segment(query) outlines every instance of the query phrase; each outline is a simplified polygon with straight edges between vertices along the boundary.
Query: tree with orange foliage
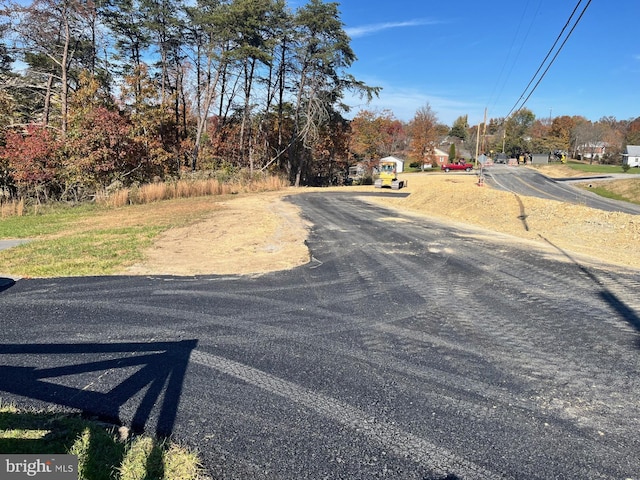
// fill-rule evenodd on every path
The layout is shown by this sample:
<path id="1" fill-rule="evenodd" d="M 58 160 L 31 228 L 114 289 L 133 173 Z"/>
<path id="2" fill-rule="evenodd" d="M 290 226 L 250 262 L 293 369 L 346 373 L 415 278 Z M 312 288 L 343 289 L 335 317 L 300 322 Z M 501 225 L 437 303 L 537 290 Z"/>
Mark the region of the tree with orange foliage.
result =
<path id="1" fill-rule="evenodd" d="M 377 113 L 363 109 L 351 122 L 351 152 L 357 157 L 367 161 L 392 154 L 398 148 L 398 144 L 404 135 L 404 128 L 401 122 L 394 117 L 392 112 L 386 110 L 381 113 Z"/>
<path id="2" fill-rule="evenodd" d="M 550 136 L 556 138 L 560 146 L 559 150 L 569 151 L 571 144 L 571 133 L 576 124 L 575 118 L 566 115 L 564 116 L 555 117 L 552 122 L 550 132 Z"/>
<path id="3" fill-rule="evenodd" d="M 627 145 L 640 145 L 640 116 L 634 120 L 630 122 L 625 136 L 625 140 Z"/>
<path id="4" fill-rule="evenodd" d="M 436 115 L 428 103 L 417 111 L 409 125 L 410 141 L 409 146 L 410 156 L 416 161 L 426 163 L 430 163 L 430 157 L 434 155 L 436 143 L 438 139 L 438 120 Z"/>

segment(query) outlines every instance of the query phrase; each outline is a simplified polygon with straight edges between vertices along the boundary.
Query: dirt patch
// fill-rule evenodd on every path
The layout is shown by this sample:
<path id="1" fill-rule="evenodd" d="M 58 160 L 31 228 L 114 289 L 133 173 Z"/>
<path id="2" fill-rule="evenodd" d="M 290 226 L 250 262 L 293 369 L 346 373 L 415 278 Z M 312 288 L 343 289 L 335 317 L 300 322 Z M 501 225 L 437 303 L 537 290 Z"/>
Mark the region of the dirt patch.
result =
<path id="1" fill-rule="evenodd" d="M 392 199 L 386 203 L 406 211 L 410 211 L 448 222 L 453 221 L 480 227 L 489 231 L 502 233 L 536 244 L 542 248 L 550 248 L 563 255 L 584 255 L 598 260 L 625 266 L 640 267 L 640 253 L 633 247 L 640 239 L 640 217 L 617 212 L 607 212 L 587 207 L 531 197 L 519 196 L 506 192 L 494 190 L 487 186 L 478 187 L 475 176 L 454 176 L 431 175 L 413 178 L 409 182 L 412 194 L 406 198 Z"/>
<path id="2" fill-rule="evenodd" d="M 241 197 L 216 204 L 216 211 L 211 216 L 192 225 L 169 230 L 160 236 L 145 253 L 145 261 L 127 269 L 126 274 L 157 274 L 180 275 L 221 274 L 251 274 L 288 269 L 309 262 L 309 252 L 305 243 L 309 227 L 301 219 L 297 207 L 282 200 L 283 192 L 272 194 L 259 194 Z"/>
<path id="3" fill-rule="evenodd" d="M 366 199 L 386 206 L 448 222 L 454 221 L 509 235 L 513 241 L 528 241 L 544 248 L 624 266 L 640 268 L 640 252 L 634 247 L 640 240 L 640 218 L 632 215 L 599 211 L 586 207 L 530 197 L 523 197 L 477 185 L 475 175 L 441 174 L 404 174 L 409 186 L 399 193 L 411 193 L 405 198 Z M 185 275 L 210 274 L 255 274 L 292 268 L 308 262 L 310 257 L 305 244 L 309 226 L 302 220 L 296 207 L 282 200 L 283 195 L 304 193 L 304 188 L 282 192 L 247 196 L 223 202 L 213 215 L 190 226 L 173 229 L 164 233 L 145 254 L 145 261 L 128 269 L 127 274 L 162 274 Z M 544 171 L 551 178 L 572 175 L 574 171 L 565 167 Z M 343 187 L 355 191 L 372 191 L 374 186 L 362 187 Z M 322 189 L 328 193 L 335 189 Z"/>

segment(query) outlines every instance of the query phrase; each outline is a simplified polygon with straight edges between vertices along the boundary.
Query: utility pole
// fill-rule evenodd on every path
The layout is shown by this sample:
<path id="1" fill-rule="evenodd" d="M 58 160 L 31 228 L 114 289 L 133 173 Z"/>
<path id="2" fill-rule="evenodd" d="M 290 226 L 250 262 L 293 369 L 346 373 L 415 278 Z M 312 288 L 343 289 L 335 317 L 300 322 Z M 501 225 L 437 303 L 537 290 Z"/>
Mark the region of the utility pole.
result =
<path id="1" fill-rule="evenodd" d="M 478 164 L 479 144 L 481 132 L 480 134 L 480 124 L 478 125 L 477 134 L 476 148 L 475 159 L 475 167 L 477 168 Z M 486 131 L 486 125 L 487 109 L 485 106 L 484 115 L 483 126 Z M 483 146 L 484 144 L 484 139 L 483 141 Z"/>
<path id="2" fill-rule="evenodd" d="M 502 149 L 502 153 L 505 153 L 505 149 L 506 135 L 506 120 L 504 124 L 503 136 Z"/>
<path id="3" fill-rule="evenodd" d="M 487 128 L 486 115 L 486 107 L 485 109 L 485 115 L 483 128 L 482 139 L 482 152 L 486 154 L 486 132 Z"/>

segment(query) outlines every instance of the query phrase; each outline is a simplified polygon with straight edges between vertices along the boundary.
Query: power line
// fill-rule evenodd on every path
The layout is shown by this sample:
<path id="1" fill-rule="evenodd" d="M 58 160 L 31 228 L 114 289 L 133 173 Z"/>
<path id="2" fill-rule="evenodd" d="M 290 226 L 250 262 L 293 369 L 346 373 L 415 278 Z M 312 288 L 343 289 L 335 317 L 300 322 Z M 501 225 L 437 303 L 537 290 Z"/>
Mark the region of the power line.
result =
<path id="1" fill-rule="evenodd" d="M 505 58 L 502 67 L 495 83 L 488 103 L 490 107 L 493 107 L 498 100 L 509 78 L 511 72 L 511 68 L 503 80 L 503 75 L 511 57 L 512 52 L 515 48 L 515 43 L 524 20 L 526 16 L 529 5 L 529 0 L 527 0 L 524 10 L 523 10 L 517 27 L 513 32 L 513 38 L 511 42 L 511 45 Z M 519 51 L 511 67 L 517 62 Z M 520 46 L 520 51 L 524 44 L 524 40 Z M 533 22 L 531 22 L 528 30 L 530 30 Z M 535 16 L 535 15 L 531 16 L 532 20 Z M 496 95 L 496 90 L 498 91 Z"/>
<path id="2" fill-rule="evenodd" d="M 539 85 L 547 73 L 566 43 L 585 13 L 592 0 L 588 0 L 582 11 L 549 63 L 546 68 L 529 93 L 516 110 L 516 107 L 538 75 L 538 74 L 553 51 L 563 34 L 567 28 L 583 0 L 579 0 L 562 30 L 537 70 L 514 105 L 506 116 L 508 119 L 512 112 L 521 110 Z"/>
<path id="3" fill-rule="evenodd" d="M 514 106 L 511 110 L 507 116 L 508 117 L 514 109 L 517 104 L 523 97 L 533 82 L 560 40 L 572 19 L 579 7 L 582 0 L 579 0 L 567 21 L 543 60 L 535 73 L 525 88 L 523 92 L 516 102 Z"/>

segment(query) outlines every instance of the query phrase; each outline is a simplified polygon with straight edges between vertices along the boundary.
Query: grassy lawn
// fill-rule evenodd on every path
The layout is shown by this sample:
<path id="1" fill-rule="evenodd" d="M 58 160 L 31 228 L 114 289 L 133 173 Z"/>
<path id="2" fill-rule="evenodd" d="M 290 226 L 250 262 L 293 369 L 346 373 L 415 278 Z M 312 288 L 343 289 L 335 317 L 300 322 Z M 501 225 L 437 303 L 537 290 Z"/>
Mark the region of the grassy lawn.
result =
<path id="1" fill-rule="evenodd" d="M 90 205 L 77 207 L 68 207 L 60 206 L 53 208 L 41 209 L 38 214 L 32 214 L 21 216 L 11 216 L 0 219 L 0 239 L 5 238 L 31 238 L 54 234 L 69 227 L 81 219 L 91 215 L 99 210 L 96 206 Z"/>
<path id="2" fill-rule="evenodd" d="M 186 226 L 216 212 L 225 196 L 172 200 L 143 205 L 133 205 L 115 208 L 101 207 L 93 205 L 81 207 L 60 207 L 42 211 L 36 215 L 13 216 L 0 219 L 0 239 L 17 238 L 32 239 L 29 243 L 0 252 L 0 272 L 23 277 L 35 277 L 105 275 L 116 273 L 141 260 L 144 251 L 160 233 L 174 227 Z"/>
<path id="3" fill-rule="evenodd" d="M 146 436 L 131 436 L 122 440 L 116 427 L 84 419 L 74 415 L 50 412 L 20 411 L 10 406 L 0 406 L 0 451 L 4 454 L 70 454 L 78 457 L 79 467 L 78 478 L 82 480 L 162 480 L 195 480 L 203 477 L 197 456 L 186 449 L 167 442 L 160 442 Z"/>
<path id="4" fill-rule="evenodd" d="M 600 173 L 604 174 L 619 173 L 625 173 L 623 169 L 621 165 L 611 165 L 591 164 L 576 162 L 569 161 L 566 165 L 571 168 L 575 170 L 587 173 Z M 640 169 L 634 168 L 630 168 L 626 173 L 633 174 L 640 174 Z"/>

